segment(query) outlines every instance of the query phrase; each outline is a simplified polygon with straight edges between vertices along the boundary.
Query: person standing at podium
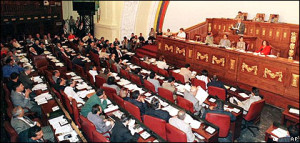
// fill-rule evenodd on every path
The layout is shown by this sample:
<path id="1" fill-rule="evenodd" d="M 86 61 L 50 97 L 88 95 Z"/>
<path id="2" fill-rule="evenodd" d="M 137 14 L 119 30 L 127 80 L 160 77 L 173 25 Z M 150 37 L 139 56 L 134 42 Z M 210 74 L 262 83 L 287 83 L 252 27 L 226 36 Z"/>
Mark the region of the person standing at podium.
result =
<path id="1" fill-rule="evenodd" d="M 242 18 L 238 18 L 237 20 L 239 21 L 235 24 L 235 26 L 231 28 L 237 31 L 234 32 L 238 35 L 243 35 L 245 30 L 245 25 L 246 24 L 242 23 Z"/>

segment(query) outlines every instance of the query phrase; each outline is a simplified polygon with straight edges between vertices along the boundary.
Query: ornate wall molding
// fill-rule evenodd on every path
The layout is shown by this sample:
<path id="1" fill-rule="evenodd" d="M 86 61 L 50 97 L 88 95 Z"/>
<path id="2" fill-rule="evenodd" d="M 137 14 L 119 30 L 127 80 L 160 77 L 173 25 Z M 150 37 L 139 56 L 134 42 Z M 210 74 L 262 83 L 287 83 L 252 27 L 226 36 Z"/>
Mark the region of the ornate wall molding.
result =
<path id="1" fill-rule="evenodd" d="M 179 47 L 176 47 L 176 52 L 175 50 L 176 54 L 183 54 L 181 55 L 185 56 L 185 48 L 180 49 Z"/>
<path id="2" fill-rule="evenodd" d="M 168 46 L 166 43 L 165 46 L 165 51 L 169 51 L 173 52 L 173 46 Z"/>
<path id="3" fill-rule="evenodd" d="M 291 86 L 296 87 L 298 87 L 299 79 L 299 75 L 295 74 L 292 74 L 292 81 Z"/>
<path id="4" fill-rule="evenodd" d="M 241 71 L 244 72 L 246 68 L 247 72 L 250 72 L 254 71 L 254 75 L 258 75 L 257 74 L 258 67 L 257 66 L 253 66 L 249 67 L 249 65 L 247 65 L 247 64 L 243 62 Z"/>
<path id="5" fill-rule="evenodd" d="M 135 30 L 136 17 L 137 17 L 139 1 L 124 1 L 124 5 L 122 14 L 122 18 L 120 34 L 121 37 L 119 38 L 123 39 L 124 35 L 125 36 L 129 39 L 132 32 L 136 31 Z"/>
<path id="6" fill-rule="evenodd" d="M 233 70 L 234 70 L 235 66 L 235 64 L 236 60 L 232 59 L 230 59 L 230 69 Z"/>
<path id="7" fill-rule="evenodd" d="M 208 57 L 209 59 L 208 54 L 203 54 L 203 55 L 199 52 L 197 52 L 197 59 L 201 58 L 200 59 L 202 60 L 205 59 L 205 62 L 208 62 Z"/>
<path id="8" fill-rule="evenodd" d="M 291 32 L 291 38 L 290 42 L 291 42 L 289 47 L 290 47 L 288 55 L 289 54 L 288 60 L 289 59 L 293 60 L 295 45 L 297 37 L 297 33 L 295 32 Z"/>
<path id="9" fill-rule="evenodd" d="M 281 82 L 282 82 L 282 78 L 283 76 L 282 72 L 278 72 L 272 73 L 272 71 L 267 68 L 266 67 L 264 73 L 263 77 L 266 78 L 267 78 L 267 75 L 271 76 L 269 77 L 273 79 L 277 77 L 278 77 L 278 81 Z"/>
<path id="10" fill-rule="evenodd" d="M 214 63 L 218 64 L 222 64 L 220 65 L 224 67 L 225 65 L 225 58 L 221 58 L 219 59 L 215 56 L 213 56 L 212 60 L 212 64 L 216 64 Z"/>

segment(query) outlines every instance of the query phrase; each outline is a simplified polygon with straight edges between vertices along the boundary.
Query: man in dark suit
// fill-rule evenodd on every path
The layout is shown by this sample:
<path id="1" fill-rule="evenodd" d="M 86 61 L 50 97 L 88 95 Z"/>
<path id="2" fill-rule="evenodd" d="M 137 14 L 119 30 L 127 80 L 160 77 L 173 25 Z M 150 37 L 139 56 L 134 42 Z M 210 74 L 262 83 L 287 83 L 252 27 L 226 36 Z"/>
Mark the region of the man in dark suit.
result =
<path id="1" fill-rule="evenodd" d="M 223 101 L 222 101 L 219 99 L 216 100 L 216 104 L 215 106 L 211 106 L 206 110 L 204 112 L 202 116 L 203 119 L 205 119 L 207 113 L 213 113 L 222 114 L 230 116 L 231 123 L 232 121 L 233 123 L 236 119 L 236 118 L 231 112 L 227 111 L 224 110 L 224 105 Z"/>
<path id="2" fill-rule="evenodd" d="M 116 121 L 116 122 L 113 128 L 112 128 L 110 140 L 112 142 L 137 142 L 137 141 L 140 136 L 138 133 L 135 133 L 133 136 L 130 131 L 127 127 L 129 123 L 129 119 L 123 114 L 120 121 Z"/>
<path id="3" fill-rule="evenodd" d="M 238 18 L 238 22 L 236 23 L 234 27 L 231 28 L 236 30 L 236 34 L 241 35 L 239 34 L 243 35 L 245 30 L 245 25 L 246 24 L 242 23 L 242 19 L 240 18 Z"/>
<path id="4" fill-rule="evenodd" d="M 85 63 L 81 57 L 81 54 L 78 54 L 77 56 L 73 58 L 72 63 L 78 65 L 82 67 L 84 67 Z"/>
<path id="5" fill-rule="evenodd" d="M 32 89 L 33 87 L 33 85 L 34 81 L 30 79 L 32 78 L 29 77 L 30 72 L 31 74 L 31 68 L 29 66 L 25 66 L 27 67 L 24 67 L 24 72 L 21 72 L 20 76 L 20 80 L 26 89 L 29 89 L 27 88 Z"/>
<path id="6" fill-rule="evenodd" d="M 226 96 L 227 94 L 227 90 L 222 82 L 218 80 L 218 79 L 217 75 L 213 75 L 213 79 L 212 77 L 211 82 L 210 81 L 207 85 L 207 87 L 212 86 L 221 88 L 225 90 L 226 92 Z"/>
<path id="7" fill-rule="evenodd" d="M 139 91 L 137 90 L 132 93 L 132 98 L 128 100 L 128 101 L 136 106 L 140 109 L 141 116 L 143 116 L 148 109 L 147 104 L 145 102 L 144 97 L 141 96 Z"/>
<path id="8" fill-rule="evenodd" d="M 171 117 L 169 113 L 166 111 L 160 109 L 161 107 L 161 105 L 158 99 L 157 98 L 153 98 L 151 102 L 151 108 L 148 109 L 145 114 L 148 115 L 158 118 L 165 120 L 167 123 Z"/>
<path id="9" fill-rule="evenodd" d="M 8 81 L 6 85 L 9 91 L 11 92 L 12 89 L 13 91 L 13 87 L 19 83 L 16 82 L 20 82 L 19 78 L 19 74 L 15 72 L 13 72 L 10 76 L 10 80 Z"/>
<path id="10" fill-rule="evenodd" d="M 36 40 L 34 44 L 31 46 L 34 48 L 38 55 L 40 55 L 44 53 L 44 49 L 40 47 L 40 43 L 39 40 Z"/>
<path id="11" fill-rule="evenodd" d="M 34 126 L 21 132 L 18 137 L 18 141 L 23 142 L 44 142 L 43 135 L 43 130 L 42 132 L 41 127 L 37 126 Z"/>

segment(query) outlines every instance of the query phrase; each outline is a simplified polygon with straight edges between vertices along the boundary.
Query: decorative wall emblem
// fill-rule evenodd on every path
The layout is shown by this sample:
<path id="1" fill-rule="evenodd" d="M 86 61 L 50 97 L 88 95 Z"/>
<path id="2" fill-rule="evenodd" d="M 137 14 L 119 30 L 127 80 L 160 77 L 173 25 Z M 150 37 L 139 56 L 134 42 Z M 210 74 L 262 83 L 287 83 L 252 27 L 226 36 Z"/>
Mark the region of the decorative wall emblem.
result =
<path id="1" fill-rule="evenodd" d="M 231 59 L 230 62 L 230 69 L 234 70 L 235 64 L 235 60 Z"/>
<path id="2" fill-rule="evenodd" d="M 253 66 L 249 67 L 250 66 L 245 63 L 244 64 L 243 62 L 241 71 L 244 72 L 246 68 L 247 73 L 248 72 L 250 72 L 254 71 L 254 75 L 258 75 L 257 74 L 258 67 L 257 66 Z"/>
<path id="3" fill-rule="evenodd" d="M 297 37 L 297 33 L 295 32 L 291 32 L 291 41 L 290 39 L 291 43 L 290 44 L 289 55 L 288 59 L 293 60 L 294 52 L 295 48 L 295 44 Z"/>
<path id="4" fill-rule="evenodd" d="M 176 54 L 183 54 L 181 55 L 185 56 L 185 48 L 180 49 L 179 47 L 176 47 Z"/>
<path id="5" fill-rule="evenodd" d="M 282 82 L 282 76 L 283 78 L 282 72 L 278 72 L 272 73 L 272 71 L 267 68 L 266 67 L 264 73 L 263 77 L 266 78 L 267 78 L 267 75 L 271 76 L 269 77 L 273 79 L 278 77 L 278 81 L 281 82 Z"/>
<path id="6" fill-rule="evenodd" d="M 216 59 L 218 58 L 215 56 L 213 56 L 212 60 L 212 64 L 216 64 L 214 63 L 218 64 L 222 64 L 220 65 L 224 67 L 225 65 L 225 58 Z"/>
<path id="7" fill-rule="evenodd" d="M 160 51 L 161 47 L 161 42 L 159 42 L 158 44 L 158 48 Z"/>
<path id="8" fill-rule="evenodd" d="M 208 23 L 208 32 L 211 32 L 211 23 Z"/>
<path id="9" fill-rule="evenodd" d="M 264 37 L 265 35 L 265 29 L 263 29 L 262 34 Z"/>
<path id="10" fill-rule="evenodd" d="M 260 34 L 259 33 L 259 29 L 256 29 L 256 35 Z"/>
<path id="11" fill-rule="evenodd" d="M 169 47 L 166 43 L 165 45 L 165 51 L 169 51 L 173 52 L 173 46 L 171 46 Z"/>
<path id="12" fill-rule="evenodd" d="M 197 59 L 201 58 L 200 59 L 202 60 L 205 59 L 205 62 L 208 62 L 208 54 L 204 54 L 203 56 L 200 52 L 197 52 Z"/>
<path id="13" fill-rule="evenodd" d="M 299 79 L 299 75 L 295 74 L 292 74 L 292 82 L 291 86 L 296 87 L 298 87 Z"/>
<path id="14" fill-rule="evenodd" d="M 192 51 L 194 50 L 189 50 L 189 58 L 192 58 Z"/>
<path id="15" fill-rule="evenodd" d="M 269 36 L 272 37 L 272 30 L 269 31 Z"/>

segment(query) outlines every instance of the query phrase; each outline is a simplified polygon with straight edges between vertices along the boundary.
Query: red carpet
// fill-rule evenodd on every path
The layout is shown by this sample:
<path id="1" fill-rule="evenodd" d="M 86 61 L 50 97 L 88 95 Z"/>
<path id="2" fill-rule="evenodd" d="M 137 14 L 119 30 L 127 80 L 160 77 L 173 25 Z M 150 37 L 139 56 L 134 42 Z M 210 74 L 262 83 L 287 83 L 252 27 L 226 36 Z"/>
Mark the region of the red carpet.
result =
<path id="1" fill-rule="evenodd" d="M 156 58 L 157 56 L 157 45 L 146 45 L 140 48 L 136 49 L 136 53 L 137 57 L 141 58 L 142 57 L 146 56 Z"/>

